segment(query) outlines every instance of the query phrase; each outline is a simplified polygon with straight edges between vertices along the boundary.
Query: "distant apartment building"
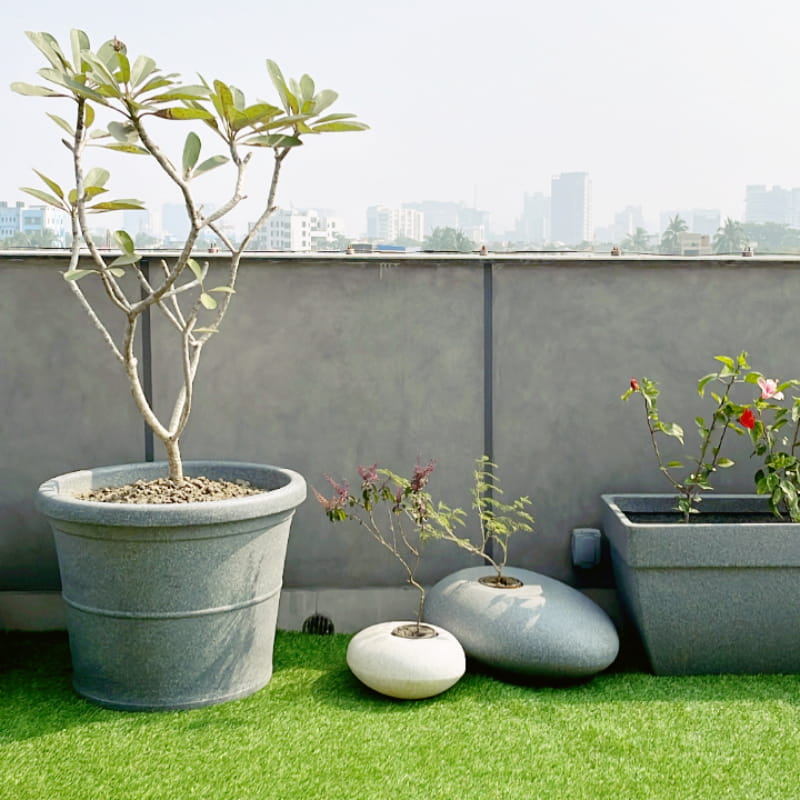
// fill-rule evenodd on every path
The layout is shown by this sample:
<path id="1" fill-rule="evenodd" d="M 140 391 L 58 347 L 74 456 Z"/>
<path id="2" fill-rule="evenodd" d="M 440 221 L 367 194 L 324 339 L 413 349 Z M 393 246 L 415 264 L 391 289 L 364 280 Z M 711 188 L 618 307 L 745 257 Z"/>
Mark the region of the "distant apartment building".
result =
<path id="1" fill-rule="evenodd" d="M 573 246 L 585 241 L 591 241 L 593 236 L 591 182 L 589 174 L 585 172 L 561 173 L 551 179 L 551 240 Z"/>
<path id="2" fill-rule="evenodd" d="M 745 192 L 745 222 L 754 223 L 775 223 L 787 225 L 796 228 L 800 227 L 800 188 L 787 189 L 780 186 L 773 186 L 769 189 L 764 185 L 747 185 Z"/>
<path id="3" fill-rule="evenodd" d="M 550 237 L 551 215 L 551 198 L 543 193 L 538 192 L 534 193 L 525 193 L 523 197 L 523 209 L 521 217 L 517 221 L 514 234 L 518 241 L 541 244 L 547 242 Z"/>
<path id="4" fill-rule="evenodd" d="M 335 243 L 340 236 L 344 236 L 343 224 L 340 219 L 329 214 L 315 209 L 278 209 L 265 222 L 250 245 L 251 250 L 303 252 L 324 249 L 325 245 Z"/>
<path id="5" fill-rule="evenodd" d="M 481 242 L 486 240 L 489 229 L 490 216 L 489 212 L 450 201 L 423 201 L 404 203 L 402 207 L 406 209 L 411 209 L 421 212 L 424 218 L 424 226 L 423 235 L 430 235 L 435 228 L 453 228 L 461 231 L 473 241 Z"/>
<path id="6" fill-rule="evenodd" d="M 47 205 L 26 207 L 25 202 L 17 202 L 11 207 L 6 201 L 0 201 L 0 239 L 8 238 L 18 233 L 38 233 L 48 229 L 55 235 L 60 245 L 66 245 L 68 236 L 72 233 L 68 213 Z"/>
<path id="7" fill-rule="evenodd" d="M 401 237 L 421 242 L 424 237 L 424 213 L 413 208 L 392 208 L 381 205 L 367 207 L 367 236 L 371 241 L 378 242 L 390 243 Z"/>
<path id="8" fill-rule="evenodd" d="M 712 247 L 710 235 L 693 232 L 682 232 L 678 234 L 678 254 L 682 256 L 700 256 L 712 254 Z"/>
<path id="9" fill-rule="evenodd" d="M 641 206 L 627 206 L 622 211 L 615 213 L 612 227 L 612 231 L 611 241 L 619 243 L 623 241 L 626 237 L 631 236 L 636 232 L 637 228 L 646 228 L 646 226 Z"/>

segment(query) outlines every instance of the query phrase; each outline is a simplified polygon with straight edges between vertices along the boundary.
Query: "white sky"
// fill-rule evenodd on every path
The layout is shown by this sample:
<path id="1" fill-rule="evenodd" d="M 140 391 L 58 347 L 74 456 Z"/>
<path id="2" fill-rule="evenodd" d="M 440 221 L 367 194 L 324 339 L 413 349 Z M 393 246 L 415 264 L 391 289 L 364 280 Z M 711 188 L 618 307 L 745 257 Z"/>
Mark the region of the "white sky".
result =
<path id="1" fill-rule="evenodd" d="M 251 99 L 275 100 L 263 62 L 274 58 L 289 76 L 310 73 L 319 86 L 336 89 L 341 97 L 334 110 L 354 112 L 372 127 L 368 133 L 330 134 L 289 155 L 278 198 L 282 206 L 334 208 L 345 218 L 351 235 L 365 230 L 365 206 L 434 199 L 460 201 L 491 211 L 493 231 L 509 229 L 521 212 L 523 192 L 548 191 L 552 174 L 588 170 L 593 180 L 595 226 L 609 225 L 613 213 L 628 205 L 642 205 L 649 221 L 665 209 L 709 207 L 741 219 L 746 183 L 800 186 L 798 83 L 800 77 L 799 0 L 674 0 L 668 3 L 649 0 L 560 0 L 548 3 L 517 0 L 372 0 L 140 0 L 134 3 L 34 1 L 3 4 L 0 53 L 4 87 L 17 80 L 35 83 L 43 59 L 24 35 L 24 30 L 46 30 L 67 45 L 70 27 L 84 28 L 95 47 L 115 34 L 127 43 L 129 55 L 148 54 L 162 67 L 192 79 L 195 71 L 237 85 Z M 5 89 L 0 134 L 0 200 L 25 199 L 18 186 L 37 185 L 32 166 L 67 182 L 69 154 L 56 144 L 60 133 L 44 112 L 66 115 L 71 109 L 59 101 L 20 97 Z M 112 195 L 142 197 L 156 205 L 173 199 L 141 177 L 140 161 L 98 151 L 97 162 L 112 170 Z M 218 176 L 208 175 L 208 200 L 219 199 Z"/>

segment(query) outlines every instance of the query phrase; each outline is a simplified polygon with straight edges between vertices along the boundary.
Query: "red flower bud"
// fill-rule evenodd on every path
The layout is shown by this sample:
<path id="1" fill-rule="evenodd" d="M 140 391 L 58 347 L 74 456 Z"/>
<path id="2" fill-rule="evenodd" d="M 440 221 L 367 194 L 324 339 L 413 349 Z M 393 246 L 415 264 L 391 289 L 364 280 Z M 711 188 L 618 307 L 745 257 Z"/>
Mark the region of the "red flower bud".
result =
<path id="1" fill-rule="evenodd" d="M 638 380 L 634 378 L 632 378 L 630 382 L 630 387 L 632 391 L 638 391 L 640 390 L 640 386 Z"/>
<path id="2" fill-rule="evenodd" d="M 752 409 L 748 408 L 740 415 L 739 420 L 740 424 L 744 427 L 752 430 L 755 427 L 756 419 Z"/>

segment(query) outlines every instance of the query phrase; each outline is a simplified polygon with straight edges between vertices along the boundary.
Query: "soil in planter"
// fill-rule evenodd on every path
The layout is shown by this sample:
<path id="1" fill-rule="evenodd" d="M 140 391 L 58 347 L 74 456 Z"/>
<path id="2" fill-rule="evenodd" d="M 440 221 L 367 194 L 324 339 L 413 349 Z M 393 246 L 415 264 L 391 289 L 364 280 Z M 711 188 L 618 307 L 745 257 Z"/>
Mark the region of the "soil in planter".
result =
<path id="1" fill-rule="evenodd" d="M 182 483 L 176 483 L 167 478 L 161 478 L 147 481 L 141 480 L 123 486 L 100 488 L 77 494 L 78 499 L 99 502 L 137 504 L 172 504 L 216 501 L 259 494 L 264 491 L 243 480 L 231 481 L 209 479 L 203 476 L 186 478 Z"/>
<path id="2" fill-rule="evenodd" d="M 439 635 L 435 629 L 425 624 L 418 625 L 414 623 L 410 623 L 399 626 L 391 631 L 392 635 L 402 638 L 417 639 L 423 639 L 434 638 Z"/>
<path id="3" fill-rule="evenodd" d="M 789 519 L 781 519 L 768 512 L 752 512 L 748 513 L 738 512 L 712 512 L 702 513 L 690 515 L 689 524 L 720 524 L 753 523 L 763 524 L 774 523 L 786 523 Z M 632 512 L 624 511 L 625 515 L 630 522 L 641 524 L 685 524 L 683 514 L 676 512 Z"/>
<path id="4" fill-rule="evenodd" d="M 489 587 L 501 589 L 515 589 L 520 588 L 524 585 L 523 582 L 515 578 L 508 576 L 502 576 L 492 575 L 490 576 L 485 576 L 478 579 L 478 582 Z"/>

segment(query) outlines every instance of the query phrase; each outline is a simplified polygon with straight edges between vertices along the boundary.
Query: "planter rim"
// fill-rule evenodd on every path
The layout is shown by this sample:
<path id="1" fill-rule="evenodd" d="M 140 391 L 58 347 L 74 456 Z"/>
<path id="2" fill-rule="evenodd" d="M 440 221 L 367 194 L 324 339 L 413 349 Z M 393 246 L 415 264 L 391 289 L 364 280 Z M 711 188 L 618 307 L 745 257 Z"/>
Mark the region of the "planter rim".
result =
<path id="1" fill-rule="evenodd" d="M 75 471 L 51 478 L 39 486 L 36 497 L 36 509 L 50 518 L 65 521 L 82 521 L 91 515 L 109 526 L 132 526 L 149 527 L 178 526 L 263 517 L 293 510 L 305 500 L 307 491 L 305 479 L 293 470 L 252 462 L 198 460 L 184 462 L 186 474 L 201 474 L 213 479 L 248 480 L 257 485 L 276 484 L 260 494 L 214 501 L 168 504 L 137 504 L 100 502 L 77 499 L 74 494 L 94 488 L 126 484 L 138 479 L 152 479 L 165 476 L 167 469 L 167 462 L 149 462 L 115 465 Z"/>
<path id="2" fill-rule="evenodd" d="M 724 494 L 704 494 L 700 509 L 701 513 L 691 518 L 689 523 L 679 522 L 641 522 L 631 523 L 627 516 L 628 513 L 667 513 L 675 511 L 677 495 L 673 493 L 607 493 L 601 495 L 601 499 L 611 512 L 627 524 L 633 524 L 637 527 L 655 527 L 682 530 L 699 527 L 704 528 L 716 527 L 719 523 L 702 520 L 703 513 L 756 514 L 770 513 L 767 496 L 748 493 Z M 748 519 L 748 525 L 771 527 L 781 520 L 762 522 Z M 795 524 L 785 519 L 782 524 Z"/>

